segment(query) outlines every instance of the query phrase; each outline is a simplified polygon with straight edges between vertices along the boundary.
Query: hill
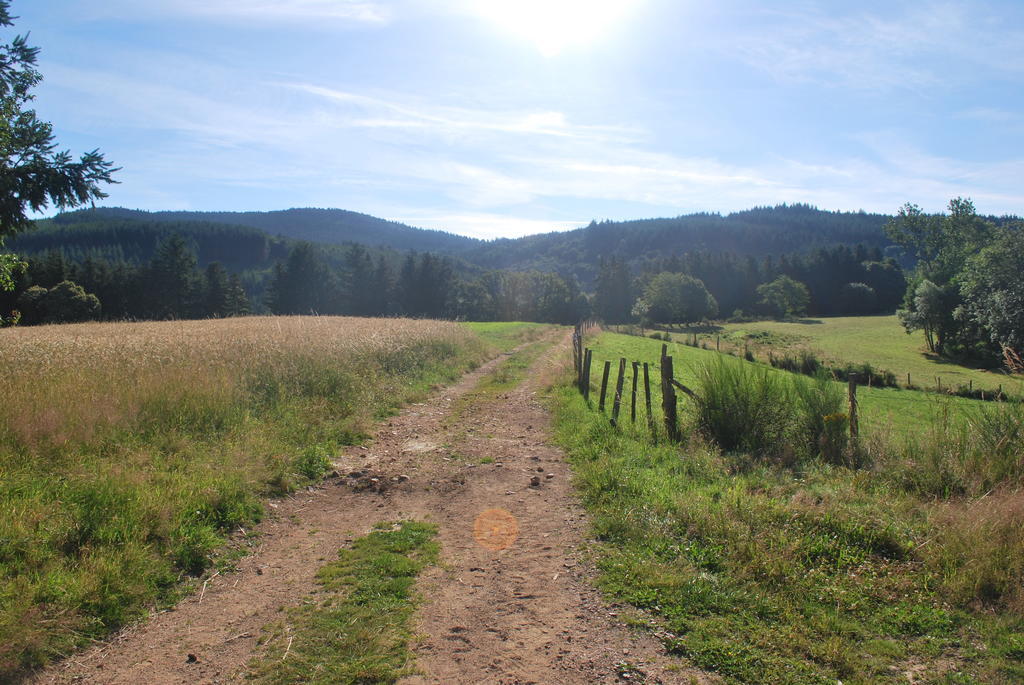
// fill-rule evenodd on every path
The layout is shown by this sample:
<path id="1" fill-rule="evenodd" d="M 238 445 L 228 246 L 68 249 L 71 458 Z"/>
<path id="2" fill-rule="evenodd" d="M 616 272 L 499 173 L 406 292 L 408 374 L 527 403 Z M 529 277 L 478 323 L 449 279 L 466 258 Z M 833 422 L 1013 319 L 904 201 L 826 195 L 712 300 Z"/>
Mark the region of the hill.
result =
<path id="1" fill-rule="evenodd" d="M 593 283 L 601 257 L 616 255 L 637 269 L 670 255 L 691 252 L 724 253 L 756 257 L 808 252 L 816 248 L 858 244 L 885 249 L 891 246 L 882 229 L 889 216 L 859 212 L 828 212 L 805 205 L 784 205 L 747 210 L 726 215 L 701 213 L 670 218 L 595 222 L 575 230 L 532 235 L 520 238 L 483 241 L 434 230 L 424 230 L 354 212 L 335 209 L 294 209 L 266 212 L 148 212 L 118 208 L 98 208 L 62 214 L 41 223 L 44 232 L 19 236 L 14 249 L 33 253 L 76 244 L 83 229 L 96 237 L 104 235 L 113 243 L 123 243 L 128 252 L 149 242 L 127 229 L 127 224 L 154 226 L 162 223 L 200 243 L 203 233 L 224 237 L 232 236 L 258 250 L 258 242 L 278 237 L 336 245 L 351 243 L 456 256 L 483 269 L 537 270 L 575 277 L 588 289 Z"/>
<path id="2" fill-rule="evenodd" d="M 636 268 L 674 254 L 690 252 L 725 253 L 757 257 L 808 252 L 816 248 L 860 244 L 885 250 L 891 244 L 882 230 L 889 216 L 859 212 L 828 212 L 805 205 L 781 205 L 770 208 L 757 208 L 726 215 L 703 213 L 667 218 L 614 222 L 592 222 L 586 227 L 567 232 L 542 234 L 515 239 L 502 239 L 480 245 L 466 253 L 465 258 L 486 268 L 538 269 L 576 275 L 582 283 L 590 284 L 595 276 L 599 259 L 615 255 Z"/>
<path id="3" fill-rule="evenodd" d="M 18 235 L 9 242 L 13 251 L 29 257 L 56 251 L 73 262 L 81 262 L 87 257 L 114 262 L 142 263 L 151 260 L 159 244 L 175 233 L 181 235 L 195 252 L 201 266 L 217 260 L 233 271 L 269 268 L 276 261 L 286 257 L 290 242 L 253 227 L 184 219 L 173 221 L 154 220 L 154 214 L 121 210 L 98 210 L 59 215 L 53 219 L 37 222 L 35 231 Z"/>
<path id="4" fill-rule="evenodd" d="M 174 224 L 201 222 L 210 225 L 244 226 L 257 229 L 269 235 L 332 245 L 359 243 L 369 246 L 381 246 L 399 249 L 457 254 L 477 245 L 481 241 L 440 231 L 415 228 L 400 223 L 346 210 L 332 209 L 299 208 L 265 212 L 212 212 L 170 211 L 150 212 L 120 208 L 97 208 L 61 214 L 54 218 L 54 222 L 65 225 L 125 220 L 144 220 Z"/>

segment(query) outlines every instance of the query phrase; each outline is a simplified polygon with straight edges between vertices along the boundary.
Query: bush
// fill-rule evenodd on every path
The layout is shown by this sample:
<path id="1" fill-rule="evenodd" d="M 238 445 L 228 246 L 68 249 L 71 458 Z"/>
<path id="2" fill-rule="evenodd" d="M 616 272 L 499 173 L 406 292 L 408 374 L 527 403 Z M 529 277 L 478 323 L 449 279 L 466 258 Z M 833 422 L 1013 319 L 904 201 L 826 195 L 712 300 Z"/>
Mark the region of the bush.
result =
<path id="1" fill-rule="evenodd" d="M 819 371 L 825 371 L 835 380 L 845 382 L 849 380 L 851 376 L 855 376 L 860 384 L 875 387 L 899 387 L 896 376 L 892 372 L 884 370 L 876 370 L 869 363 L 849 364 L 839 367 L 828 366 L 817 358 L 815 354 L 808 350 L 801 350 L 798 356 L 794 357 L 787 353 L 779 357 L 769 355 L 769 363 L 773 367 L 792 372 L 815 377 Z"/>
<path id="2" fill-rule="evenodd" d="M 817 454 L 827 461 L 834 464 L 848 465 L 848 442 L 847 431 L 849 424 L 848 416 L 843 412 L 845 400 L 841 389 L 824 370 L 819 370 L 812 380 L 795 377 L 793 383 L 798 410 L 798 429 L 803 438 L 804 443 L 812 454 Z"/>
<path id="3" fill-rule="evenodd" d="M 716 443 L 726 452 L 743 451 L 759 458 L 779 458 L 785 455 L 789 447 L 787 438 L 794 416 L 791 402 L 787 401 L 789 388 L 785 378 L 764 369 L 719 357 L 698 368 L 697 426 L 703 435 Z"/>

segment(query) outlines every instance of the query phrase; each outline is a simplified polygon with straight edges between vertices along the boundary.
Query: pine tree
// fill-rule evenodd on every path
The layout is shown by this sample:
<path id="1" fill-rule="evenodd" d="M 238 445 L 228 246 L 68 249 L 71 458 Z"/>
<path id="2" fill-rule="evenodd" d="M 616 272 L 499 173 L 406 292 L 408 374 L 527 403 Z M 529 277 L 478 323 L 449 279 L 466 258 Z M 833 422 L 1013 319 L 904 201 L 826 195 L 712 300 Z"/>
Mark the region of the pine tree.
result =
<path id="1" fill-rule="evenodd" d="M 251 304 L 239 277 L 237 274 L 230 274 L 228 281 L 228 285 L 225 309 L 225 316 L 244 316 L 251 313 Z"/>
<path id="2" fill-rule="evenodd" d="M 31 91 L 43 78 L 35 67 L 40 49 L 27 45 L 27 36 L 17 36 L 9 43 L 0 45 L 0 167 L 4 171 L 0 175 L 0 249 L 7 237 L 32 228 L 30 214 L 39 212 L 52 205 L 60 209 L 75 207 L 107 196 L 100 189 L 100 184 L 113 183 L 112 174 L 117 170 L 97 151 L 86 153 L 76 162 L 68 151 L 57 151 L 51 123 L 39 120 L 31 105 L 34 96 Z M 15 271 L 23 268 L 21 261 L 9 254 L 0 254 L 0 290 L 11 290 Z M 13 23 L 9 0 L 0 0 L 0 27 L 11 27 Z"/>
<path id="3" fill-rule="evenodd" d="M 197 314 L 199 299 L 199 289 L 196 256 L 179 234 L 174 234 L 159 245 L 147 271 L 147 290 L 150 294 L 148 308 L 153 318 L 162 319 L 188 318 Z"/>
<path id="4" fill-rule="evenodd" d="M 202 306 L 202 315 L 208 317 L 222 318 L 230 315 L 229 310 L 229 285 L 228 274 L 219 262 L 211 262 L 207 267 L 204 274 Z"/>

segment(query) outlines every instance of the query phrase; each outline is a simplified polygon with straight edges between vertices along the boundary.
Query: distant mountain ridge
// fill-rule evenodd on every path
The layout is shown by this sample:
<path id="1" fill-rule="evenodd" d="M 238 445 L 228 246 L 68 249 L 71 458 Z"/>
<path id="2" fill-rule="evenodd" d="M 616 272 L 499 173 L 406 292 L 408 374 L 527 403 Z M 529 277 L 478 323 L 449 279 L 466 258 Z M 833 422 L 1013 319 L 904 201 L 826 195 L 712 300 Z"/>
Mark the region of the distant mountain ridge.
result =
<path id="1" fill-rule="evenodd" d="M 166 222 L 198 222 L 252 227 L 273 236 L 333 245 L 350 243 L 451 254 L 458 254 L 474 247 L 482 241 L 442 231 L 416 228 L 401 223 L 341 209 L 297 208 L 264 212 L 250 211 L 246 212 L 148 211 L 119 208 L 97 208 L 61 214 L 52 220 L 57 223 L 119 219 L 144 220 Z"/>
<path id="2" fill-rule="evenodd" d="M 430 252 L 457 258 L 461 262 L 480 269 L 539 270 L 576 278 L 586 289 L 592 285 L 601 259 L 615 256 L 624 260 L 636 271 L 674 254 L 702 252 L 758 257 L 810 252 L 815 249 L 857 244 L 885 250 L 891 245 L 882 228 L 890 216 L 860 212 L 831 212 L 800 204 L 755 208 L 729 214 L 700 213 L 667 218 L 595 222 L 574 230 L 487 241 L 420 228 L 341 209 L 293 209 L 265 212 L 199 212 L 173 211 L 151 212 L 118 208 L 96 208 L 60 214 L 52 219 L 39 222 L 41 230 L 20 235 L 10 247 L 33 254 L 56 248 L 72 256 L 103 243 L 105 254 L 146 255 L 167 231 L 181 232 L 199 248 L 201 263 L 215 258 L 229 265 L 243 263 L 264 268 L 296 239 L 332 246 L 357 243 L 384 250 Z M 229 243 L 236 240 L 244 258 L 232 259 Z M 211 240 L 217 246 L 218 254 L 201 248 Z"/>

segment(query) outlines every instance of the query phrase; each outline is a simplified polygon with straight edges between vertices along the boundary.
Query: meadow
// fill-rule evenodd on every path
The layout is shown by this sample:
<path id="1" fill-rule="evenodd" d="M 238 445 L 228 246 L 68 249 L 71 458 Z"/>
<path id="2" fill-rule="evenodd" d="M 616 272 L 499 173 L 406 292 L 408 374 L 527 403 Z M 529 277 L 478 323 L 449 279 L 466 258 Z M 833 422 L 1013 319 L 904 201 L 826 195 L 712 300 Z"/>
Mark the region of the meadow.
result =
<path id="1" fill-rule="evenodd" d="M 1024 680 L 1024 438 L 1024 408 L 1014 403 L 979 402 L 903 390 L 861 389 L 862 440 L 828 454 L 827 443 L 809 440 L 804 406 L 821 406 L 838 420 L 845 409 L 844 387 L 823 379 L 815 380 L 710 351 L 669 343 L 678 378 L 700 396 L 706 407 L 683 395 L 681 402 L 684 443 L 668 444 L 662 429 L 649 435 L 641 398 L 636 426 L 629 422 L 629 381 L 619 428 L 597 411 L 594 390 L 589 408 L 574 387 L 557 388 L 552 399 L 558 440 L 570 455 L 598 542 L 593 551 L 600 586 L 611 599 L 643 609 L 639 622 L 653 631 L 671 651 L 736 683 L 934 682 L 957 683 L 1009 683 Z M 655 410 L 660 419 L 657 365 L 661 341 L 604 333 L 587 339 L 596 363 L 620 358 L 651 362 Z M 731 383 L 754 402 L 725 398 L 733 404 L 716 416 Z M 724 437 L 715 433 L 715 420 L 741 415 Z M 722 441 L 748 435 L 751 442 L 723 449 Z"/>
<path id="2" fill-rule="evenodd" d="M 759 359 L 766 359 L 769 353 L 797 353 L 802 350 L 810 350 L 823 359 L 835 363 L 867 363 L 876 368 L 893 372 L 900 384 L 905 386 L 908 372 L 913 386 L 932 389 L 940 385 L 946 389 L 973 384 L 975 388 L 995 391 L 1002 385 L 1005 392 L 1017 396 L 1024 396 L 1024 382 L 996 371 L 969 368 L 947 361 L 927 352 L 923 331 L 907 334 L 895 315 L 882 316 L 840 317 L 783 321 L 761 321 L 749 323 L 727 323 L 722 325 L 721 340 L 726 349 L 742 351 L 746 347 Z M 714 333 L 709 338 L 713 343 Z"/>
<path id="3" fill-rule="evenodd" d="M 977 402 L 963 398 L 902 389 L 858 386 L 861 424 L 869 435 L 901 438 L 920 434 L 922 426 L 930 426 L 950 414 L 963 413 L 977 406 Z M 662 342 L 622 334 L 604 333 L 596 347 L 595 360 L 613 360 L 613 374 L 617 360 L 624 356 L 628 360 L 649 361 L 654 407 L 660 407 L 660 378 L 658 364 Z M 678 334 L 673 342 L 667 343 L 668 354 L 674 357 L 674 377 L 690 387 L 697 382 L 699 368 L 720 356 L 714 349 L 695 348 L 677 341 L 687 338 Z M 772 369 L 768 372 L 785 377 L 790 375 L 784 371 Z M 595 361 L 595 384 L 599 381 L 598 368 Z M 684 413 L 689 409 L 685 400 L 680 408 Z M 742 355 L 742 347 L 730 351 Z M 709 346 L 713 348 L 713 339 Z"/>
<path id="4" fill-rule="evenodd" d="M 143 615 L 150 608 L 171 603 L 190 587 L 190 580 L 214 565 L 229 565 L 246 548 L 244 529 L 262 518 L 264 498 L 283 495 L 324 476 L 339 446 L 363 440 L 375 420 L 447 383 L 494 354 L 536 334 L 531 325 L 481 326 L 477 332 L 461 324 L 423 320 L 328 317 L 252 317 L 222 320 L 64 325 L 0 330 L 0 493 L 0 681 L 66 653 Z"/>

